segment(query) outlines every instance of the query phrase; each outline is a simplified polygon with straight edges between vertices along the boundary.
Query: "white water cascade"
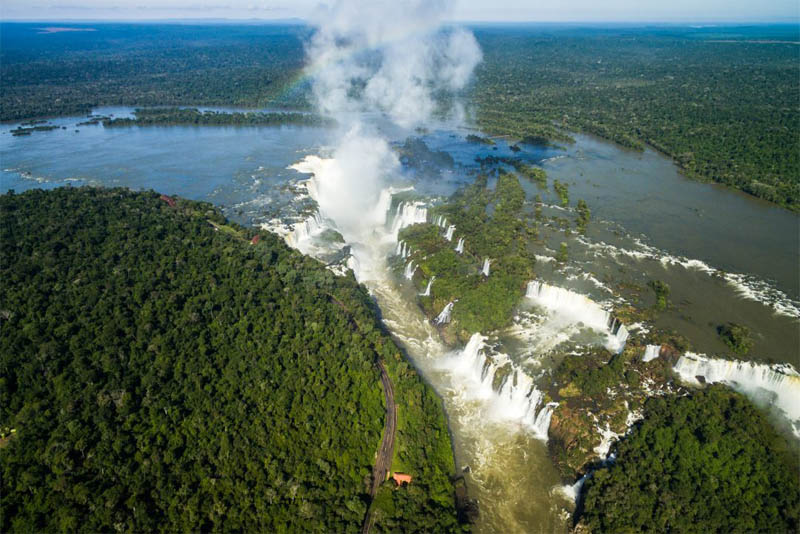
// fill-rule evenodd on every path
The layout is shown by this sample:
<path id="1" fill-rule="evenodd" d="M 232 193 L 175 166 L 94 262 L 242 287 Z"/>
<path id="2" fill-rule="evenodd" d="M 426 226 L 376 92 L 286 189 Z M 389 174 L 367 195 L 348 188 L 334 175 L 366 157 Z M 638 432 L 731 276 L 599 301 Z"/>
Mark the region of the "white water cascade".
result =
<path id="1" fill-rule="evenodd" d="M 450 322 L 451 315 L 454 304 L 454 302 L 449 302 L 443 309 L 438 316 L 434 319 L 434 323 L 438 325 L 442 325 Z"/>
<path id="2" fill-rule="evenodd" d="M 447 219 L 440 215 L 434 219 L 434 225 L 435 225 L 441 228 L 446 228 L 447 226 Z"/>
<path id="3" fill-rule="evenodd" d="M 642 359 L 643 362 L 648 362 L 660 357 L 661 345 L 647 345 L 644 353 Z"/>
<path id="4" fill-rule="evenodd" d="M 291 246 L 295 246 L 303 242 L 322 231 L 324 226 L 324 221 L 319 212 L 315 212 L 303 221 L 295 224 L 293 229 L 286 237 L 287 243 Z"/>
<path id="5" fill-rule="evenodd" d="M 413 277 L 418 267 L 414 265 L 414 261 L 410 261 L 406 266 L 404 271 L 404 275 L 407 280 L 411 280 Z"/>
<path id="6" fill-rule="evenodd" d="M 427 284 L 426 288 L 424 292 L 419 295 L 423 296 L 430 296 L 430 292 L 432 284 L 437 276 L 433 275 L 429 280 Z"/>
<path id="7" fill-rule="evenodd" d="M 477 333 L 472 336 L 464 349 L 455 353 L 442 361 L 442 366 L 452 373 L 466 388 L 467 393 L 472 399 L 488 401 L 490 414 L 493 419 L 517 422 L 533 433 L 539 439 L 546 441 L 553 410 L 558 403 L 548 403 L 543 406 L 543 394 L 535 386 L 532 378 L 521 369 L 517 368 L 506 355 L 500 354 L 490 358 L 485 355 L 485 338 Z"/>
<path id="8" fill-rule="evenodd" d="M 754 402 L 774 406 L 782 412 L 792 426 L 795 435 L 800 438 L 800 376 L 790 364 L 767 365 L 750 362 L 710 358 L 705 355 L 688 352 L 679 358 L 673 369 L 687 383 L 699 384 L 698 377 L 703 377 L 706 383 L 724 383 L 751 398 Z"/>
<path id="9" fill-rule="evenodd" d="M 605 310 L 598 304 L 585 296 L 560 287 L 552 286 L 539 281 L 531 281 L 527 288 L 526 297 L 552 314 L 561 316 L 599 332 L 603 332 L 607 335 L 606 349 L 618 353 L 624 349 L 629 333 L 623 324 L 609 312 Z"/>
<path id="10" fill-rule="evenodd" d="M 401 229 L 412 225 L 427 222 L 427 210 L 421 202 L 407 202 L 403 201 L 398 204 L 392 226 L 392 234 L 396 237 Z"/>
<path id="11" fill-rule="evenodd" d="M 452 241 L 453 235 L 456 228 L 455 225 L 449 225 L 444 235 L 444 238 L 448 241 Z"/>
<path id="12" fill-rule="evenodd" d="M 482 270 L 482 274 L 487 277 L 489 277 L 491 260 L 488 258 L 486 258 L 483 264 Z"/>
<path id="13" fill-rule="evenodd" d="M 463 238 L 459 238 L 457 245 L 454 250 L 459 254 L 463 254 L 464 250 L 464 238 L 462 237 Z"/>

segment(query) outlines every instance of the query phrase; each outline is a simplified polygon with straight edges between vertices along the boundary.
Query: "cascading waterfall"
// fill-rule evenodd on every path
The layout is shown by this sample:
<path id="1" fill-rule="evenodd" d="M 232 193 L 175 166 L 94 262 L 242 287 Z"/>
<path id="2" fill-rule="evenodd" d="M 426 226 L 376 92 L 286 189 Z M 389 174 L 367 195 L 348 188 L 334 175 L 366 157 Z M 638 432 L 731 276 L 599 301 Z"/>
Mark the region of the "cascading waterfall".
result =
<path id="1" fill-rule="evenodd" d="M 661 349 L 661 345 L 647 345 L 642 359 L 643 362 L 648 362 L 653 360 L 659 357 Z"/>
<path id="2" fill-rule="evenodd" d="M 405 268 L 404 275 L 407 280 L 411 280 L 413 277 L 418 267 L 416 266 L 415 265 L 413 261 L 410 261 L 406 266 Z"/>
<path id="3" fill-rule="evenodd" d="M 434 319 L 434 323 L 438 325 L 446 324 L 450 322 L 451 315 L 454 304 L 454 302 L 449 302 L 443 309 L 441 313 Z"/>
<path id="4" fill-rule="evenodd" d="M 489 277 L 490 271 L 490 266 L 491 262 L 489 258 L 486 258 L 483 264 L 482 270 L 482 274 L 487 277 Z"/>
<path id="5" fill-rule="evenodd" d="M 403 201 L 398 204 L 392 226 L 392 234 L 396 237 L 401 229 L 412 225 L 427 222 L 427 210 L 422 202 L 407 202 Z"/>
<path id="6" fill-rule="evenodd" d="M 402 240 L 397 243 L 395 251 L 395 255 L 403 259 L 405 259 L 411 254 L 410 247 Z"/>
<path id="7" fill-rule="evenodd" d="M 293 247 L 298 248 L 305 242 L 312 237 L 320 233 L 324 230 L 325 224 L 324 220 L 319 212 L 315 212 L 304 220 L 295 224 L 293 230 L 286 234 L 285 239 L 288 244 Z"/>
<path id="8" fill-rule="evenodd" d="M 445 217 L 440 215 L 434 219 L 434 224 L 439 227 L 442 228 L 446 228 L 447 226 L 447 221 Z"/>
<path id="9" fill-rule="evenodd" d="M 566 316 L 587 327 L 597 331 L 606 333 L 608 340 L 606 344 L 608 350 L 619 353 L 623 350 L 629 334 L 624 325 L 609 312 L 603 309 L 600 305 L 583 295 L 559 287 L 551 286 L 540 281 L 531 281 L 527 288 L 526 297 L 549 312 Z"/>
<path id="10" fill-rule="evenodd" d="M 679 358 L 673 369 L 686 382 L 696 384 L 700 383 L 697 377 L 703 377 L 706 383 L 723 382 L 756 402 L 774 406 L 783 412 L 791 425 L 796 436 L 800 437 L 800 376 L 790 364 L 767 365 L 750 362 L 710 358 L 705 355 L 688 352 Z"/>
<path id="11" fill-rule="evenodd" d="M 429 280 L 427 284 L 426 288 L 424 292 L 419 295 L 423 296 L 430 296 L 430 292 L 432 284 L 436 278 L 435 274 Z"/>
<path id="12" fill-rule="evenodd" d="M 456 228 L 455 225 L 449 225 L 444 235 L 444 238 L 448 241 L 452 241 L 453 235 Z"/>
<path id="13" fill-rule="evenodd" d="M 539 439 L 546 441 L 552 413 L 557 403 L 548 403 L 542 406 L 543 394 L 535 386 L 532 378 L 521 369 L 517 368 L 506 355 L 501 354 L 492 359 L 485 355 L 485 337 L 476 332 L 463 349 L 441 362 L 460 382 L 468 385 L 467 391 L 470 397 L 488 402 L 490 416 L 494 419 L 517 422 L 529 430 Z"/>
<path id="14" fill-rule="evenodd" d="M 459 238 L 455 251 L 459 254 L 463 254 L 464 250 L 464 238 L 462 237 L 463 238 Z"/>

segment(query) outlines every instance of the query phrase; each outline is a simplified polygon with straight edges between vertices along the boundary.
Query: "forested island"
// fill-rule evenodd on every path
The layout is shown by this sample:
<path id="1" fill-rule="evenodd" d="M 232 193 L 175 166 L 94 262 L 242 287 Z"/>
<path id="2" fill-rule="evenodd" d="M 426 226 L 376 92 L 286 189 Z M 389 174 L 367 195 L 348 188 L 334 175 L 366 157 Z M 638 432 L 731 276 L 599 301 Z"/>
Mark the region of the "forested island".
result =
<path id="1" fill-rule="evenodd" d="M 307 126 L 332 126 L 335 121 L 311 113 L 289 112 L 239 112 L 201 111 L 195 108 L 153 108 L 135 109 L 133 118 L 106 118 L 102 122 L 105 127 L 190 125 L 203 126 L 277 126 L 284 125 Z"/>
<path id="2" fill-rule="evenodd" d="M 189 531 L 350 532 L 358 530 L 366 516 L 371 469 L 383 430 L 384 403 L 377 363 L 384 362 L 398 403 L 397 432 L 392 469 L 413 475 L 413 484 L 396 488 L 391 480 L 382 486 L 374 531 L 391 531 L 402 523 L 404 531 L 459 532 L 452 482 L 454 464 L 447 427 L 439 399 L 417 374 L 379 324 L 370 297 L 351 276 L 336 276 L 321 264 L 288 248 L 278 237 L 231 224 L 210 204 L 118 189 L 70 188 L 47 191 L 36 190 L 0 196 L 0 407 L 2 486 L 0 493 L 0 531 Z"/>

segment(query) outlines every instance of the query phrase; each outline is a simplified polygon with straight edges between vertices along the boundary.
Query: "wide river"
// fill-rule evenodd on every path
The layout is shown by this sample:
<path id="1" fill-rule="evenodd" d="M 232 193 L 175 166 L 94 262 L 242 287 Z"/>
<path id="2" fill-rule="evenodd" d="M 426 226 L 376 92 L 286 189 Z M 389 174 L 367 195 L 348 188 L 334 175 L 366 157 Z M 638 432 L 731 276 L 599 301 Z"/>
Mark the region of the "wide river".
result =
<path id="1" fill-rule="evenodd" d="M 684 178 L 670 161 L 653 151 L 631 152 L 591 137 L 576 135 L 576 142 L 561 149 L 529 146 L 516 153 L 501 139 L 495 147 L 465 142 L 467 130 L 441 125 L 418 135 L 431 150 L 449 152 L 456 165 L 417 164 L 405 167 L 400 181 L 432 199 L 450 193 L 472 178 L 476 157 L 496 156 L 519 157 L 546 168 L 548 176 L 569 184 L 570 206 L 583 198 L 593 212 L 587 236 L 569 238 L 570 262 L 566 269 L 556 269 L 549 260 L 563 237 L 545 235 L 536 273 L 548 282 L 611 304 L 625 299 L 643 306 L 651 296 L 627 295 L 621 287 L 645 287 L 648 280 L 659 279 L 670 284 L 672 307 L 657 318 L 652 326 L 675 329 L 689 339 L 696 351 L 730 359 L 731 355 L 716 334 L 716 326 L 731 321 L 750 326 L 756 339 L 751 358 L 799 364 L 800 277 L 798 271 L 800 219 L 796 214 L 715 185 L 698 183 Z M 221 205 L 227 216 L 243 224 L 259 224 L 289 215 L 297 204 L 297 182 L 308 177 L 288 168 L 309 155 L 329 155 L 338 135 L 335 129 L 292 127 L 151 127 L 105 128 L 101 125 L 76 125 L 86 118 L 53 119 L 60 129 L 16 137 L 9 134 L 14 125 L 0 125 L 0 191 L 85 185 L 119 186 L 156 191 Z M 544 441 L 516 427 L 495 422 L 453 371 L 462 353 L 445 348 L 415 306 L 409 306 L 409 288 L 388 276 L 366 282 L 382 307 L 387 324 L 430 383 L 442 394 L 449 417 L 459 467 L 470 466 L 470 491 L 479 499 L 482 511 L 479 532 L 557 532 L 565 529 L 556 488 L 560 482 L 548 460 Z M 529 199 L 541 194 L 545 203 L 556 204 L 555 193 L 524 182 Z M 125 108 L 96 109 L 97 114 L 125 116 L 133 110 Z M 390 138 L 400 146 L 409 132 L 391 131 Z M 547 215 L 558 215 L 561 209 L 549 206 Z"/>

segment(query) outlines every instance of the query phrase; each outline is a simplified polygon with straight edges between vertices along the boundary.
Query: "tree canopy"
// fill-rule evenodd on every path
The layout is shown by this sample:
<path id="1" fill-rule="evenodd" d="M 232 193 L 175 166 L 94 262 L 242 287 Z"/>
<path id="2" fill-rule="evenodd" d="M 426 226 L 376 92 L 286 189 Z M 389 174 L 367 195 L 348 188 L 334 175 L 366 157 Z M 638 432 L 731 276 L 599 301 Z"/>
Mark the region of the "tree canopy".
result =
<path id="1" fill-rule="evenodd" d="M 383 428 L 384 406 L 376 359 L 386 361 L 400 411 L 395 462 L 414 475 L 414 485 L 390 493 L 395 502 L 385 524 L 402 521 L 409 531 L 459 531 L 450 476 L 455 468 L 445 421 L 438 398 L 422 381 L 381 327 L 368 294 L 352 277 L 337 277 L 317 262 L 292 250 L 276 237 L 229 224 L 212 205 L 117 189 L 70 188 L 0 196 L 0 424 L 6 436 L 0 442 L 0 531 L 180 531 L 351 532 L 359 529 L 367 508 L 367 484 Z"/>

